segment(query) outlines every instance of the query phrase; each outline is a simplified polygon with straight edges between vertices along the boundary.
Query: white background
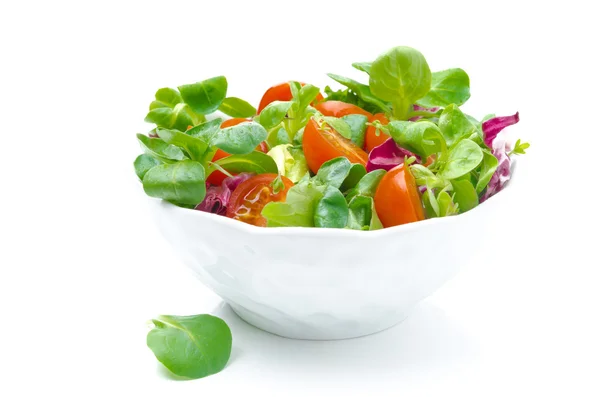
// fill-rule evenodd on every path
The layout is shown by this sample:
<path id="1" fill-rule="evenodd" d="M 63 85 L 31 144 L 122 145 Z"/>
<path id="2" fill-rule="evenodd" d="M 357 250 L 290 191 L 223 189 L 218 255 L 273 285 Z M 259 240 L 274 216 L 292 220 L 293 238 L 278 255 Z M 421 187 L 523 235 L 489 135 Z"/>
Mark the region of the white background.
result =
<path id="1" fill-rule="evenodd" d="M 1 2 L 0 11 L 1 218 L 0 279 L 0 394 L 6 396 L 33 395 L 239 395 L 257 392 L 261 395 L 363 395 L 443 396 L 543 395 L 596 396 L 600 394 L 598 242 L 599 182 L 597 157 L 600 131 L 598 108 L 598 20 L 591 1 L 554 2 L 352 1 L 221 2 L 72 2 Z M 262 332 L 242 322 L 177 261 L 149 218 L 145 198 L 130 165 L 139 151 L 134 134 L 150 129 L 142 120 L 157 88 L 188 83 L 224 73 L 229 81 L 229 93 L 256 103 L 267 86 L 294 78 L 325 87 L 327 71 L 360 78 L 350 65 L 353 61 L 368 61 L 394 45 L 411 45 L 424 53 L 433 71 L 460 66 L 471 76 L 472 97 L 464 109 L 479 118 L 487 113 L 508 114 L 520 111 L 522 121 L 509 132 L 532 143 L 531 151 L 524 157 L 504 226 L 490 235 L 477 260 L 466 265 L 464 271 L 418 307 L 404 323 L 374 336 L 338 342 L 290 341 Z M 210 312 L 222 316 L 232 328 L 234 343 L 231 361 L 224 372 L 198 381 L 177 381 L 168 376 L 145 345 L 146 321 L 158 314 L 193 314 Z"/>

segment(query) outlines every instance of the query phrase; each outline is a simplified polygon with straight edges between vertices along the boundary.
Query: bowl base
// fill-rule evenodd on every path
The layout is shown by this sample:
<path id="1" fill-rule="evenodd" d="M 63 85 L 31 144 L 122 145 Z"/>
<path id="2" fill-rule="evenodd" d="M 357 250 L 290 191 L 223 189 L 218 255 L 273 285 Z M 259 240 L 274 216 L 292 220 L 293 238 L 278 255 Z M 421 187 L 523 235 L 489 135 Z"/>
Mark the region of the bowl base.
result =
<path id="1" fill-rule="evenodd" d="M 320 327 L 310 326 L 296 322 L 284 321 L 274 321 L 233 303 L 228 303 L 233 311 L 243 320 L 249 324 L 264 331 L 283 337 L 291 339 L 308 340 L 339 340 L 356 338 L 366 336 L 380 332 L 390 328 L 400 323 L 408 316 L 402 312 L 395 316 L 390 316 L 384 320 L 369 324 L 361 324 L 360 326 Z"/>

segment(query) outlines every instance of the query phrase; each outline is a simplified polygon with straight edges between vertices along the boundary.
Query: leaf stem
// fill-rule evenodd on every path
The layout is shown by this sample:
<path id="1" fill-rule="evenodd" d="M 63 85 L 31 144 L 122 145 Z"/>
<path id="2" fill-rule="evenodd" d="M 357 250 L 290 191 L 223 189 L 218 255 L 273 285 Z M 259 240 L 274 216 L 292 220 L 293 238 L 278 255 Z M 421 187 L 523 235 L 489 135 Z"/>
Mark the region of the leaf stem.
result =
<path id="1" fill-rule="evenodd" d="M 206 175 L 206 179 L 212 172 L 217 171 L 219 171 L 229 177 L 232 177 L 233 175 L 227 171 L 221 166 L 218 163 L 214 162 L 209 162 L 209 166 L 207 168 Z"/>

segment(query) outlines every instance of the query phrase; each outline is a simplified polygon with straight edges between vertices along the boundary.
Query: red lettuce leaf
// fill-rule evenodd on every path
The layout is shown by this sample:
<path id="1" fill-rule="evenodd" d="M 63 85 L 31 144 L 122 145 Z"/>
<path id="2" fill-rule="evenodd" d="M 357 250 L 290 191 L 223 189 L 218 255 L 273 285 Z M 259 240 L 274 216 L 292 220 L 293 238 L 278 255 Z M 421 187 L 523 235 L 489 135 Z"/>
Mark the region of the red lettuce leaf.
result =
<path id="1" fill-rule="evenodd" d="M 482 125 L 482 129 L 485 143 L 488 147 L 492 148 L 493 142 L 498 134 L 506 127 L 515 124 L 519 121 L 519 114 L 518 112 L 511 116 L 496 117 L 486 121 Z"/>
<path id="2" fill-rule="evenodd" d="M 212 213 L 224 216 L 227 210 L 227 208 L 232 193 L 238 185 L 252 177 L 254 175 L 250 173 L 243 173 L 224 179 L 221 186 L 216 186 L 207 184 L 207 192 L 204 200 L 194 208 L 197 210 Z"/>
<path id="3" fill-rule="evenodd" d="M 395 141 L 391 138 L 390 138 L 382 144 L 372 149 L 372 150 L 369 154 L 369 159 L 366 168 L 368 172 L 379 169 L 383 169 L 387 171 L 404 162 L 405 157 L 409 157 L 414 156 L 416 159 L 416 163 L 421 163 L 420 157 L 405 149 L 397 145 Z"/>
<path id="4" fill-rule="evenodd" d="M 503 139 L 495 139 L 493 143 L 493 148 L 492 153 L 498 160 L 498 166 L 491 179 L 483 195 L 479 202 L 483 202 L 502 190 L 511 177 L 511 160 L 507 153 L 508 148 Z"/>
<path id="5" fill-rule="evenodd" d="M 440 108 L 438 107 L 428 108 L 424 107 L 414 104 L 413 106 L 413 110 L 415 111 L 430 112 L 433 114 L 437 112 Z M 422 116 L 416 116 L 411 118 L 410 117 L 409 121 L 416 121 L 424 117 Z"/>

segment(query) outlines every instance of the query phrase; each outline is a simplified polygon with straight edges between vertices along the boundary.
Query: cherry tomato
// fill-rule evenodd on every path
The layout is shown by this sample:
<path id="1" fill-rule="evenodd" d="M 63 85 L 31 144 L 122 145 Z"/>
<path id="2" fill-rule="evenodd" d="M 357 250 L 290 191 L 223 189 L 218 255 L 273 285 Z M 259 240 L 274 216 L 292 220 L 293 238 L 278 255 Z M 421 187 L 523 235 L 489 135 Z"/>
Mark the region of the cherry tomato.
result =
<path id="1" fill-rule="evenodd" d="M 365 150 L 369 153 L 373 148 L 382 144 L 388 139 L 391 137 L 380 130 L 378 135 L 377 135 L 375 126 L 368 126 L 365 136 Z M 370 118 L 369 122 L 378 121 L 385 125 L 389 123 L 389 121 L 386 116 L 382 113 L 377 113 Z"/>
<path id="2" fill-rule="evenodd" d="M 220 185 L 227 176 L 223 173 L 219 171 L 213 171 L 207 179 L 207 182 L 214 185 Z M 222 122 L 221 128 L 224 128 L 234 126 L 244 122 L 250 121 L 252 120 L 241 118 L 232 118 Z M 218 148 L 217 151 L 213 157 L 212 161 L 214 162 L 220 159 L 230 156 L 231 155 L 225 152 Z M 256 150 L 266 153 L 268 152 L 268 147 L 265 142 L 261 142 L 259 146 L 257 146 Z"/>
<path id="3" fill-rule="evenodd" d="M 260 114 L 263 109 L 272 102 L 277 101 L 289 101 L 293 98 L 290 87 L 288 81 L 274 86 L 268 89 L 263 96 L 260 102 L 257 110 L 257 114 Z M 315 99 L 316 102 L 323 100 L 323 96 L 319 93 Z M 300 83 L 302 87 L 306 83 Z"/>
<path id="4" fill-rule="evenodd" d="M 366 164 L 368 160 L 368 154 L 350 140 L 343 137 L 336 131 L 331 128 L 321 128 L 314 119 L 311 119 L 305 127 L 303 139 L 303 148 L 308 165 L 312 172 L 316 173 L 324 162 L 339 157 L 346 157 L 352 163 Z"/>
<path id="5" fill-rule="evenodd" d="M 427 158 L 425 163 L 424 164 L 426 167 L 430 165 L 435 161 L 436 155 L 432 154 Z"/>
<path id="6" fill-rule="evenodd" d="M 220 127 L 223 128 L 231 127 L 242 123 L 245 122 L 252 121 L 251 119 L 239 118 L 233 118 L 225 120 L 221 123 Z"/>
<path id="7" fill-rule="evenodd" d="M 414 177 L 404 162 L 386 173 L 382 179 L 376 191 L 374 199 L 376 211 L 384 227 L 389 227 L 419 221 L 425 219 L 423 208 L 417 186 Z"/>
<path id="8" fill-rule="evenodd" d="M 327 101 L 316 104 L 314 107 L 325 116 L 340 117 L 351 114 L 357 114 L 364 115 L 370 118 L 373 116 L 371 113 L 366 111 L 358 106 L 340 101 L 335 101 Z"/>
<path id="9" fill-rule="evenodd" d="M 253 225 L 265 227 L 268 221 L 261 215 L 262 210 L 267 203 L 272 202 L 280 202 L 285 201 L 288 190 L 295 184 L 290 180 L 282 175 L 281 177 L 285 187 L 277 193 L 274 193 L 272 184 L 278 174 L 259 174 L 241 183 L 232 193 L 227 210 L 226 216 Z"/>

